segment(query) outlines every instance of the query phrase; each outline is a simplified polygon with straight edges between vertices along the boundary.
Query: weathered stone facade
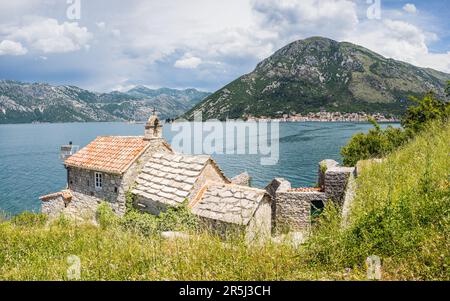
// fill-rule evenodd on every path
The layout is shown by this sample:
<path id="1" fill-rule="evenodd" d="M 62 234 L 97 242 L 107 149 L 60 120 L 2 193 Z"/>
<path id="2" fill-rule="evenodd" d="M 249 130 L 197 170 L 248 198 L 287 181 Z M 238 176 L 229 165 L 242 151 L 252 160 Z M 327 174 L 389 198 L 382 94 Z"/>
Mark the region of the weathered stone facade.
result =
<path id="1" fill-rule="evenodd" d="M 305 231 L 309 230 L 311 222 L 311 215 L 312 203 L 316 201 L 326 202 L 326 197 L 325 193 L 317 191 L 309 191 L 303 192 L 292 190 L 289 182 L 283 179 L 275 179 L 265 188 L 272 197 L 272 222 L 274 232 Z"/>
<path id="2" fill-rule="evenodd" d="M 274 179 L 266 188 L 267 192 L 272 196 L 272 221 L 274 232 L 302 231 L 309 230 L 311 223 L 311 215 L 317 204 L 323 205 L 328 201 L 332 201 L 340 206 L 347 212 L 354 197 L 355 186 L 354 177 L 354 168 L 340 167 L 336 161 L 332 160 L 325 160 L 319 163 L 318 182 L 320 187 L 316 188 L 292 189 L 290 183 L 283 179 Z"/>
<path id="3" fill-rule="evenodd" d="M 95 210 L 98 205 L 103 201 L 108 202 L 113 210 L 121 217 L 126 211 L 126 195 L 134 183 L 143 166 L 155 152 L 171 152 L 162 139 L 152 139 L 150 145 L 143 154 L 136 159 L 123 174 L 116 174 L 101 172 L 73 167 L 67 167 L 68 177 L 69 181 L 68 188 L 75 193 L 71 203 L 75 215 L 75 208 L 81 208 L 90 207 Z M 95 184 L 95 174 L 99 172 L 102 176 L 102 189 L 96 189 Z"/>
<path id="4" fill-rule="evenodd" d="M 324 177 L 324 181 L 321 187 L 325 193 L 327 199 L 333 201 L 342 207 L 344 201 L 348 182 L 349 178 L 355 173 L 355 168 L 345 167 L 340 167 L 338 163 L 334 161 L 330 160 L 320 162 L 321 170 L 319 177 Z M 323 170 L 323 166 L 327 166 L 325 170 Z"/>
<path id="5" fill-rule="evenodd" d="M 66 207 L 66 203 L 62 195 L 63 194 L 57 193 L 59 194 L 54 194 L 53 196 L 49 196 L 48 195 L 46 199 L 41 199 L 41 212 L 49 216 L 50 220 L 51 219 L 58 217 L 63 211 Z"/>

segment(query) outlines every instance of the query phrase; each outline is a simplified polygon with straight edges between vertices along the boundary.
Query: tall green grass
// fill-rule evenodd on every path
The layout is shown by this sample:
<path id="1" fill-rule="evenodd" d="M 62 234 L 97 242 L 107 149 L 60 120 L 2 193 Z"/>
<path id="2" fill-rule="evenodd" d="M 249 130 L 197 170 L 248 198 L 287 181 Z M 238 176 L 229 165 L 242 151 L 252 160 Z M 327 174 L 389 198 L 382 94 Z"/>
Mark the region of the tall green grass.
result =
<path id="1" fill-rule="evenodd" d="M 44 216 L 25 214 L 0 223 L 0 280 L 68 280 L 69 256 L 74 255 L 81 259 L 81 280 L 253 280 L 366 279 L 365 261 L 368 256 L 377 255 L 382 259 L 383 279 L 434 280 L 450 280 L 450 181 L 450 123 L 444 124 L 435 123 L 428 126 L 428 130 L 418 136 L 410 143 L 387 157 L 383 163 L 376 164 L 365 170 L 357 180 L 358 188 L 347 226 L 343 229 L 339 208 L 328 205 L 315 225 L 311 238 L 299 248 L 286 244 L 267 243 L 263 245 L 247 245 L 244 239 L 236 238 L 226 241 L 207 233 L 196 232 L 190 239 L 163 240 L 155 230 L 168 229 L 180 222 L 179 217 L 168 215 L 157 220 L 131 216 L 117 222 L 104 207 L 99 217 L 100 226 L 76 224 L 63 218 L 47 224 Z M 191 220 L 183 212 L 181 220 Z"/>
<path id="2" fill-rule="evenodd" d="M 381 256 L 384 278 L 389 279 L 409 279 L 414 280 L 450 279 L 450 123 L 436 122 L 428 125 L 427 130 L 418 135 L 412 142 L 388 156 L 382 164 L 374 164 L 357 179 L 358 188 L 349 219 L 350 223 L 346 228 L 342 228 L 339 210 L 329 206 L 304 250 L 305 254 L 304 258 L 313 266 L 326 266 L 332 270 L 344 269 L 363 270 L 365 259 L 369 256 L 374 255 Z"/>

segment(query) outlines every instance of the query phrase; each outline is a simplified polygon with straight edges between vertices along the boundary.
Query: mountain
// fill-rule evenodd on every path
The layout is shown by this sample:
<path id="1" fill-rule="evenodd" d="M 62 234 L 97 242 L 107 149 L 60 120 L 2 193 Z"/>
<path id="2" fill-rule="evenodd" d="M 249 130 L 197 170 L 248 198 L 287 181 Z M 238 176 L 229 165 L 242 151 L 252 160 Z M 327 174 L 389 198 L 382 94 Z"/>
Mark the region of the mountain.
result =
<path id="1" fill-rule="evenodd" d="M 316 112 L 322 109 L 335 112 L 361 112 L 401 115 L 409 103 L 408 96 L 413 95 L 418 96 L 433 90 L 438 96 L 444 96 L 445 81 L 450 79 L 450 75 L 430 69 L 416 67 L 410 64 L 384 57 L 361 46 L 320 37 L 314 37 L 291 43 L 258 64 L 253 72 L 242 76 L 211 95 L 183 116 L 192 120 L 194 110 L 202 110 L 204 119 L 215 118 L 221 119 L 245 117 L 245 115 L 260 116 L 278 116 L 283 113 L 299 113 Z"/>
<path id="2" fill-rule="evenodd" d="M 112 121 L 145 120 L 152 114 L 153 107 L 157 109 L 160 114 L 161 118 L 174 117 L 185 112 L 210 94 L 193 89 L 179 90 L 165 88 L 156 90 L 152 90 L 144 87 L 137 87 L 125 93 L 115 91 L 108 93 L 96 93 L 73 86 L 54 86 L 42 83 L 26 83 L 8 80 L 0 80 L 0 123 L 58 122 Z"/>

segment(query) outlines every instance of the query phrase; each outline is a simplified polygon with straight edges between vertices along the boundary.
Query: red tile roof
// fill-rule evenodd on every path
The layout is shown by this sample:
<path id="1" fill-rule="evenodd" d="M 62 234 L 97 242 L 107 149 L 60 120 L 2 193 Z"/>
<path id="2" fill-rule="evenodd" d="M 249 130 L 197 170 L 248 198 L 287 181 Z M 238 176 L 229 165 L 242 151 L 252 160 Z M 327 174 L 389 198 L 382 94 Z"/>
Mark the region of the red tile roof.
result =
<path id="1" fill-rule="evenodd" d="M 70 157 L 65 162 L 65 166 L 75 167 L 92 170 L 105 172 L 109 173 L 120 174 L 126 171 L 133 162 L 146 150 L 149 145 L 149 141 L 146 141 L 141 137 L 102 136 L 97 138 L 85 147 Z"/>

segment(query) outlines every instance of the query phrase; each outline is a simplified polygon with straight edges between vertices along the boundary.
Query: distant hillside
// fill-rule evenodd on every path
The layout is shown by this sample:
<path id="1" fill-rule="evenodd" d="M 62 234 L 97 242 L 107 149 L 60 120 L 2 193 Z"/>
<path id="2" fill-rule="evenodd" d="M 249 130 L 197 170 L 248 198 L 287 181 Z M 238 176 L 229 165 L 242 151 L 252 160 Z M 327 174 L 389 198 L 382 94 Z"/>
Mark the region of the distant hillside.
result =
<path id="1" fill-rule="evenodd" d="M 160 113 L 161 118 L 175 117 L 185 112 L 210 94 L 193 89 L 179 90 L 166 88 L 154 90 L 139 86 L 125 93 L 115 91 L 110 93 L 96 93 L 73 86 L 56 86 L 40 83 L 24 83 L 15 81 L 4 80 L 0 82 L 0 123 L 58 122 L 112 121 L 146 120 L 155 107 Z"/>
<path id="2" fill-rule="evenodd" d="M 420 95 L 433 90 L 439 95 L 444 95 L 445 81 L 450 79 L 450 75 L 430 69 L 416 67 L 410 64 L 386 58 L 363 47 L 345 42 L 340 43 L 326 38 L 315 37 L 291 43 L 258 64 L 254 71 L 239 78 L 217 91 L 183 116 L 192 119 L 194 110 L 202 110 L 204 118 L 238 118 L 248 114 L 255 116 L 276 116 L 282 113 L 299 113 L 316 112 L 323 108 L 329 111 L 348 112 L 365 111 L 369 113 L 375 112 L 399 115 L 403 113 L 408 103 L 408 95 Z"/>

